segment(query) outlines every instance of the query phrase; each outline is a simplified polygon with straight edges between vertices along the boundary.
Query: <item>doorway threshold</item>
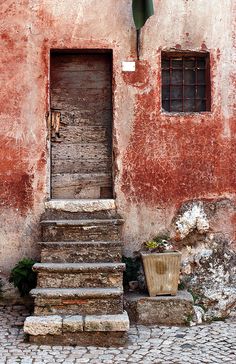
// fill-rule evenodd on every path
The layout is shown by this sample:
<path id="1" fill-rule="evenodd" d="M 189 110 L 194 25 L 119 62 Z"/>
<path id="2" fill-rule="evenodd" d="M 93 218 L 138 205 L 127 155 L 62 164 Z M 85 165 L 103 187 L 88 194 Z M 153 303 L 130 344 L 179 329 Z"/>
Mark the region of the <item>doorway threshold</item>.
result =
<path id="1" fill-rule="evenodd" d="M 100 211 L 115 210 L 116 208 L 115 200 L 113 199 L 52 199 L 50 200 L 45 202 L 45 207 L 46 209 L 50 209 L 67 212 L 95 212 Z"/>

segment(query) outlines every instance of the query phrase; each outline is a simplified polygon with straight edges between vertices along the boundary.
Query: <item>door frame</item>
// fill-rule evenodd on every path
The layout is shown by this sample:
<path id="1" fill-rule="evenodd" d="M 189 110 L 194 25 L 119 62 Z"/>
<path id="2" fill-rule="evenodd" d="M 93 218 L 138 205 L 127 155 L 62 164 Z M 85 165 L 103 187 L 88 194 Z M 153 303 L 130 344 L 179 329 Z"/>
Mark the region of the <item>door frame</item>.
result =
<path id="1" fill-rule="evenodd" d="M 51 48 L 49 52 L 48 73 L 47 98 L 46 126 L 47 130 L 47 183 L 46 181 L 47 189 L 46 193 L 47 197 L 47 200 L 52 200 L 52 196 L 51 165 L 52 160 L 51 155 L 51 126 L 50 122 L 51 104 L 51 63 L 52 55 L 57 53 L 60 54 L 72 54 L 70 53 L 79 54 L 109 54 L 111 58 L 111 105 L 112 109 L 111 116 L 111 150 L 112 166 L 111 170 L 112 176 L 112 192 L 113 196 L 112 199 L 115 199 L 115 174 L 116 168 L 114 148 L 115 141 L 114 134 L 114 58 L 113 49 L 109 48 Z"/>

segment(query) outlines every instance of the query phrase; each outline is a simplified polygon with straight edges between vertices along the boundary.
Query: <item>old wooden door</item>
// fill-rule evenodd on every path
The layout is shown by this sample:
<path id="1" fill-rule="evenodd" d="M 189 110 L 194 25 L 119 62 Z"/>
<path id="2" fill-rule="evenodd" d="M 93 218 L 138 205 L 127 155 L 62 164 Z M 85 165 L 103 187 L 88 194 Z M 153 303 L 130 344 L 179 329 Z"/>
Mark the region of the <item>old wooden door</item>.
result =
<path id="1" fill-rule="evenodd" d="M 51 58 L 51 134 L 51 197 L 61 199 L 83 199 L 112 198 L 112 61 L 110 53 L 52 53 Z"/>

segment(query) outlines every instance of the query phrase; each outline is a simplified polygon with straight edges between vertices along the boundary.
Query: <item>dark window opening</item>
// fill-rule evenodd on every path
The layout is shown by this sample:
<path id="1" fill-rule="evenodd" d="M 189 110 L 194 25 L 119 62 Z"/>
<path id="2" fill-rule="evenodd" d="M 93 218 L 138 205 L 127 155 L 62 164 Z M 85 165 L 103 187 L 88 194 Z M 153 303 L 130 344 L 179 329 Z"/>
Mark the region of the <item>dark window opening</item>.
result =
<path id="1" fill-rule="evenodd" d="M 210 81 L 209 58 L 209 53 L 186 53 L 166 52 L 162 52 L 162 108 L 168 112 L 195 112 L 210 111 Z"/>

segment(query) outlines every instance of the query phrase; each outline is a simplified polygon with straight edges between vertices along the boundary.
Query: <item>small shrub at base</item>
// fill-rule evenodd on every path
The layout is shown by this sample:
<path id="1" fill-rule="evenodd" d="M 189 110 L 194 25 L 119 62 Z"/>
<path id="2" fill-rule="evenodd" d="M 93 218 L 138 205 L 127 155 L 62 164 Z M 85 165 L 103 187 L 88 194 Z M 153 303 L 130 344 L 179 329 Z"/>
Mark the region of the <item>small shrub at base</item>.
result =
<path id="1" fill-rule="evenodd" d="M 22 258 L 24 259 L 20 260 L 12 270 L 10 275 L 9 282 L 13 283 L 15 287 L 17 287 L 22 297 L 28 295 L 31 289 L 35 288 L 36 286 L 37 281 L 37 277 L 35 272 L 33 272 L 32 267 L 36 262 L 34 260 L 27 258 Z"/>

